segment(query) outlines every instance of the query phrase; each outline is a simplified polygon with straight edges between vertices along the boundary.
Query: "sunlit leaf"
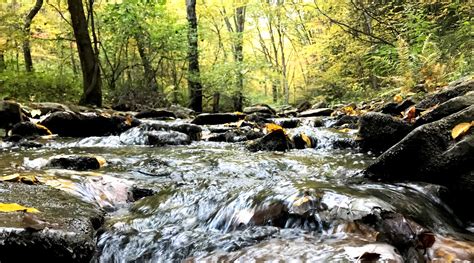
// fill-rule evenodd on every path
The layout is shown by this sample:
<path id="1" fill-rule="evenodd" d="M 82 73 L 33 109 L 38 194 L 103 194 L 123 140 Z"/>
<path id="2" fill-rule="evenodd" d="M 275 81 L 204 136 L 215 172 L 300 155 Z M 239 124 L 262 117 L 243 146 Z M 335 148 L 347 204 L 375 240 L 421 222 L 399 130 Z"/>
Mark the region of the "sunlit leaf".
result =
<path id="1" fill-rule="evenodd" d="M 296 200 L 293 204 L 293 206 L 298 207 L 306 203 L 311 201 L 311 200 L 308 196 L 304 196 Z"/>
<path id="2" fill-rule="evenodd" d="M 416 110 L 415 106 L 413 106 L 406 110 L 407 111 L 402 112 L 403 118 L 405 120 L 411 123 L 413 123 L 415 120 L 416 114 Z"/>
<path id="3" fill-rule="evenodd" d="M 31 213 L 36 213 L 41 212 L 35 208 L 31 208 L 20 205 L 16 203 L 0 203 L 0 212 L 8 212 L 25 211 Z"/>
<path id="4" fill-rule="evenodd" d="M 273 123 L 269 123 L 267 124 L 266 124 L 265 128 L 267 133 L 270 133 L 275 131 L 282 130 L 284 131 L 284 129 L 279 125 Z"/>
<path id="5" fill-rule="evenodd" d="M 342 128 L 344 129 L 340 129 L 339 132 L 346 133 L 347 133 L 351 130 L 348 128 Z"/>
<path id="6" fill-rule="evenodd" d="M 403 101 L 403 97 L 399 94 L 398 94 L 396 95 L 395 95 L 393 99 L 395 101 L 393 102 L 399 103 Z"/>
<path id="7" fill-rule="evenodd" d="M 302 139 L 305 143 L 307 147 L 312 148 L 312 143 L 311 139 L 306 135 L 307 134 L 301 133 L 301 137 Z"/>
<path id="8" fill-rule="evenodd" d="M 452 129 L 451 134 L 452 138 L 455 139 L 462 135 L 463 135 L 468 132 L 472 125 L 472 123 L 464 122 L 465 123 L 460 123 L 458 124 Z"/>
<path id="9" fill-rule="evenodd" d="M 43 130 L 48 134 L 46 135 L 52 135 L 52 132 L 46 127 L 40 124 L 35 124 L 38 129 Z"/>

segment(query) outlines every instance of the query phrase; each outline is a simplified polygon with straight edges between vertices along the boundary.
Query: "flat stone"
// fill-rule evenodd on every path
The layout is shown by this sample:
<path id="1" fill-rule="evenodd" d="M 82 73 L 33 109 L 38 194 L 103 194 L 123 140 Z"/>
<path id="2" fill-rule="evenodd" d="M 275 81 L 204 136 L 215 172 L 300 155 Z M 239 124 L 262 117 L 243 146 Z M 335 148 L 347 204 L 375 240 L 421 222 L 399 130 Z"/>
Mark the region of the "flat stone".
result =
<path id="1" fill-rule="evenodd" d="M 104 218 L 104 213 L 98 208 L 64 192 L 44 185 L 29 185 L 18 183 L 0 183 L 0 203 L 17 203 L 23 206 L 37 208 L 40 212 L 29 215 L 22 212 L 16 212 L 0 213 L 0 244 L 1 248 L 0 259 L 1 263 L 10 262 L 29 262 L 33 260 L 37 262 L 90 262 L 94 256 L 96 250 L 95 239 L 96 230 L 102 225 Z M 44 229 L 38 231 L 26 230 L 25 227 L 30 227 L 29 220 L 31 215 L 44 223 Z"/>

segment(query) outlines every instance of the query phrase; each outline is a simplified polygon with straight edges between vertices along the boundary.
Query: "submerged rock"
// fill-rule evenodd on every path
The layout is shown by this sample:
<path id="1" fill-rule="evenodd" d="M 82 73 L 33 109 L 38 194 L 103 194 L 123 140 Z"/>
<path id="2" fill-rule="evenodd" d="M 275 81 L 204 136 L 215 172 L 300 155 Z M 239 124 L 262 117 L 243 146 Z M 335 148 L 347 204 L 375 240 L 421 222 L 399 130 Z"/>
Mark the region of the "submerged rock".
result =
<path id="1" fill-rule="evenodd" d="M 183 133 L 189 136 L 191 140 L 196 141 L 200 140 L 202 135 L 202 128 L 199 126 L 194 124 L 184 123 L 179 124 L 169 123 L 155 123 L 151 125 L 155 130 L 170 131 L 176 131 L 182 133 Z"/>
<path id="2" fill-rule="evenodd" d="M 413 128 L 409 123 L 386 114 L 374 112 L 366 113 L 360 118 L 359 127 L 359 135 L 360 139 L 359 141 L 360 145 L 363 150 L 384 151 L 396 143 L 408 134 Z"/>
<path id="3" fill-rule="evenodd" d="M 69 137 L 79 137 L 102 136 L 118 134 L 138 125 L 140 122 L 136 119 L 130 117 L 118 116 L 108 116 L 92 113 L 85 114 L 72 112 L 63 111 L 53 113 L 39 123 L 48 128 L 51 132 L 60 136 Z"/>
<path id="4" fill-rule="evenodd" d="M 190 123 L 200 125 L 213 125 L 229 123 L 236 122 L 242 119 L 244 119 L 245 115 L 244 114 L 230 113 L 202 113 L 204 114 L 200 114 Z"/>
<path id="5" fill-rule="evenodd" d="M 33 214 L 21 212 L 0 213 L 0 241 L 1 247 L 0 262 L 28 262 L 32 260 L 40 262 L 90 262 L 96 253 L 95 234 L 97 229 L 102 225 L 104 218 L 104 213 L 93 205 L 84 202 L 75 197 L 58 190 L 42 185 L 30 185 L 14 183 L 0 183 L 0 203 L 18 203 L 24 206 L 35 208 L 41 212 Z"/>
<path id="6" fill-rule="evenodd" d="M 64 156 L 54 157 L 50 159 L 46 165 L 47 167 L 65 169 L 83 171 L 90 170 L 94 170 L 98 169 L 105 164 L 105 160 L 101 157 L 89 156 L 76 156 L 73 155 L 69 156 Z"/>
<path id="7" fill-rule="evenodd" d="M 277 130 L 270 133 L 259 139 L 252 141 L 245 146 L 248 150 L 253 152 L 260 151 L 286 151 L 295 147 L 283 130 Z"/>
<path id="8" fill-rule="evenodd" d="M 171 145 L 186 145 L 191 143 L 191 138 L 187 135 L 186 134 L 174 131 L 150 131 L 147 133 L 148 139 L 148 145 L 158 146 Z"/>
<path id="9" fill-rule="evenodd" d="M 0 101 L 0 129 L 9 129 L 14 125 L 17 123 L 22 122 L 24 119 L 21 110 L 21 105 L 13 101 Z"/>

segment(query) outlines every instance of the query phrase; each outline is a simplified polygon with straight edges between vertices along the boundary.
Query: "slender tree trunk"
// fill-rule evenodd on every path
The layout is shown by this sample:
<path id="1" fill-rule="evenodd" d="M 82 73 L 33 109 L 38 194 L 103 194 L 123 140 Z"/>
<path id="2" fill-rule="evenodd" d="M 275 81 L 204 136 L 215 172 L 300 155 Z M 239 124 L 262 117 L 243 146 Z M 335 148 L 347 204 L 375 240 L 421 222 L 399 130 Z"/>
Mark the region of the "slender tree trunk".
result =
<path id="1" fill-rule="evenodd" d="M 363 24 L 364 32 L 368 35 L 372 35 L 372 31 L 371 18 L 365 11 L 362 11 L 362 16 L 363 14 L 364 20 Z M 370 68 L 369 70 L 369 77 L 371 85 L 374 90 L 377 90 L 378 88 L 377 78 Z M 357 3 L 361 6 L 362 10 L 365 10 L 365 8 L 364 4 L 362 0 L 358 0 Z"/>
<path id="2" fill-rule="evenodd" d="M 237 34 L 235 38 L 234 50 L 234 54 L 235 60 L 237 64 L 236 81 L 236 89 L 233 100 L 234 100 L 234 109 L 237 111 L 242 111 L 243 105 L 243 99 L 244 77 L 242 71 L 242 66 L 244 57 L 243 56 L 243 33 L 245 24 L 246 6 L 240 6 L 235 9 L 234 22 L 235 20 L 235 33 Z"/>
<path id="3" fill-rule="evenodd" d="M 155 76 L 155 72 L 152 67 L 151 63 L 148 56 L 146 52 L 145 44 L 143 41 L 143 37 L 136 35 L 135 38 L 137 42 L 137 46 L 142 63 L 144 70 L 144 79 L 146 83 L 147 88 L 151 91 L 153 92 L 157 92 L 158 91 L 158 87 Z"/>
<path id="4" fill-rule="evenodd" d="M 36 2 L 34 6 L 27 15 L 25 19 L 24 30 L 25 37 L 23 43 L 23 50 L 25 63 L 25 67 L 27 72 L 32 72 L 33 70 L 33 64 L 31 55 L 30 38 L 30 29 L 33 18 L 35 17 L 41 8 L 43 4 L 43 0 L 36 0 Z"/>
<path id="5" fill-rule="evenodd" d="M 202 88 L 200 80 L 199 58 L 198 49 L 198 28 L 197 30 L 198 23 L 197 19 L 195 5 L 196 7 L 196 0 L 186 0 L 186 6 L 188 25 L 189 25 L 188 32 L 188 43 L 189 47 L 188 54 L 188 84 L 190 96 L 190 106 L 194 111 L 198 112 L 202 112 Z"/>
<path id="6" fill-rule="evenodd" d="M 70 50 L 71 64 L 72 70 L 74 75 L 76 76 L 78 74 L 77 69 L 77 67 L 74 53 L 73 48 L 73 44 L 74 43 L 70 42 Z"/>
<path id="7" fill-rule="evenodd" d="M 215 92 L 213 95 L 213 113 L 218 113 L 220 110 L 220 92 Z"/>
<path id="8" fill-rule="evenodd" d="M 4 54 L 4 50 L 0 50 L 0 72 L 3 72 L 6 68 L 6 66 Z"/>
<path id="9" fill-rule="evenodd" d="M 102 106 L 102 92 L 101 87 L 102 85 L 100 77 L 100 69 L 97 56 L 94 52 L 89 34 L 87 23 L 83 7 L 82 0 L 68 0 L 68 9 L 71 16 L 71 20 L 75 38 L 76 40 L 81 66 L 83 78 L 83 94 L 80 101 L 80 105 L 91 105 Z"/>

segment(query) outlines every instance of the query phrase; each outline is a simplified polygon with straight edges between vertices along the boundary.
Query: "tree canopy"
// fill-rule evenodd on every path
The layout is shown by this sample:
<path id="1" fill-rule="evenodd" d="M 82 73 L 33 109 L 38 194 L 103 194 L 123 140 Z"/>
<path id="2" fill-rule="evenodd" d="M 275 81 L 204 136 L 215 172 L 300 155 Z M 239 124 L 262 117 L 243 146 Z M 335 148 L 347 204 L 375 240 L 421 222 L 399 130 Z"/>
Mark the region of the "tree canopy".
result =
<path id="1" fill-rule="evenodd" d="M 101 92 L 92 92 L 92 97 L 102 96 L 106 105 L 142 105 L 157 107 L 173 104 L 196 106 L 195 94 L 202 93 L 202 111 L 241 110 L 243 104 L 266 103 L 277 105 L 295 104 L 305 100 L 314 101 L 323 100 L 333 103 L 401 93 L 432 91 L 452 80 L 471 74 L 473 70 L 473 4 L 469 1 L 422 1 L 302 0 L 194 0 L 136 0 L 108 1 L 82 0 L 85 36 L 78 36 L 70 4 L 82 4 L 79 0 L 57 0 L 26 2 L 13 0 L 2 4 L 0 11 L 0 92 L 2 96 L 31 101 L 84 101 L 92 80 L 90 74 L 100 73 Z M 187 8 L 188 2 L 195 2 L 195 22 L 191 22 Z M 91 39 L 89 54 L 84 59 L 83 38 Z M 91 73 L 84 74 L 84 60 L 97 60 L 97 67 L 92 64 L 88 66 Z M 98 99 L 86 100 L 86 104 L 99 104 Z M 199 70 L 195 71 L 194 55 L 197 59 Z"/>

